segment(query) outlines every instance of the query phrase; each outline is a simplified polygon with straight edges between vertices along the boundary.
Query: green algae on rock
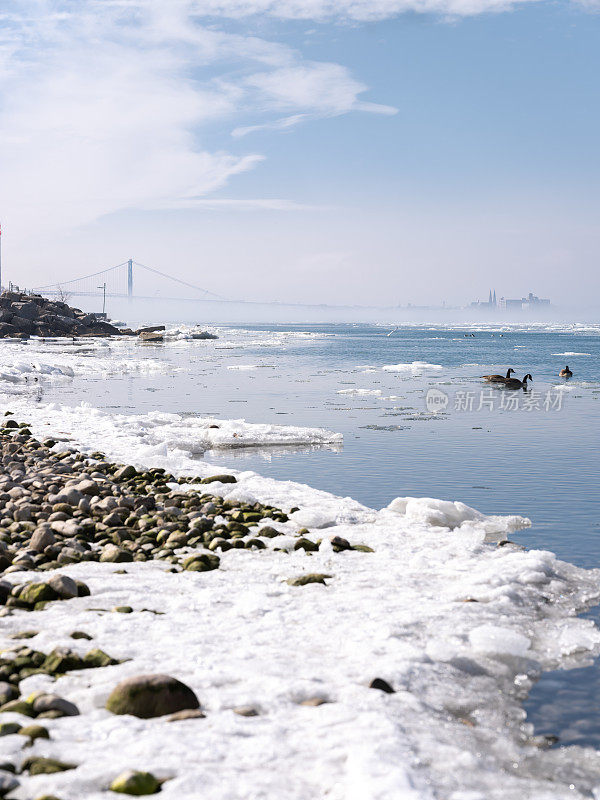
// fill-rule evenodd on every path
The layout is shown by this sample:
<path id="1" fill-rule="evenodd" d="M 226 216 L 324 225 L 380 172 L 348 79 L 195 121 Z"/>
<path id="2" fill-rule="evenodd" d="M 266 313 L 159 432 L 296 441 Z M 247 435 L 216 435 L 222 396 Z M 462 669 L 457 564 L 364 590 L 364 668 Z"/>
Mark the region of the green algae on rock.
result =
<path id="1" fill-rule="evenodd" d="M 194 692 L 187 686 L 177 679 L 167 675 L 159 674 L 150 674 L 131 677 L 120 682 L 112 691 L 106 703 L 107 710 L 118 715 L 128 714 L 145 719 L 171 714 L 187 709 L 200 709 L 200 704 Z"/>
<path id="2" fill-rule="evenodd" d="M 121 793 L 136 796 L 151 795 L 159 792 L 161 787 L 160 783 L 151 773 L 130 770 L 123 773 L 113 780 L 110 786 L 110 790 L 117 793 Z"/>

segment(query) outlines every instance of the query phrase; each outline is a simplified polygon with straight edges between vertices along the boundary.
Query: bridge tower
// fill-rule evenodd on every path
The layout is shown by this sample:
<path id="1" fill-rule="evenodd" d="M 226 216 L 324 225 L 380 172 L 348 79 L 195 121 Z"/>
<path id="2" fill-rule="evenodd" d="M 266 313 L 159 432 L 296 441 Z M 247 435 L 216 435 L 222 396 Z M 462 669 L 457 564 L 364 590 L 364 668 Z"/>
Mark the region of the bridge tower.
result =
<path id="1" fill-rule="evenodd" d="M 133 294 L 133 260 L 129 259 L 127 263 L 127 291 L 128 299 L 131 301 Z"/>

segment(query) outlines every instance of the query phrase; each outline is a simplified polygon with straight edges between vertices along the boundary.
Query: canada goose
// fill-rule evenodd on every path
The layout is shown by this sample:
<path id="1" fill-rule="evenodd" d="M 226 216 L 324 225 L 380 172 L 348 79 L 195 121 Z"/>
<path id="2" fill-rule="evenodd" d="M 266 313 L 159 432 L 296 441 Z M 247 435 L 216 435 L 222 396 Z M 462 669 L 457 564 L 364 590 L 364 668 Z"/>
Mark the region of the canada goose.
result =
<path id="1" fill-rule="evenodd" d="M 505 380 L 505 385 L 507 388 L 516 389 L 522 388 L 525 389 L 527 388 L 527 381 L 529 380 L 533 381 L 532 375 L 528 373 L 524 377 L 522 381 L 514 378 L 510 378 Z"/>
<path id="2" fill-rule="evenodd" d="M 559 376 L 562 377 L 568 378 L 572 377 L 573 374 L 568 365 L 565 368 L 560 371 Z"/>
<path id="3" fill-rule="evenodd" d="M 501 375 L 497 374 L 481 376 L 484 379 L 489 382 L 502 383 L 506 382 L 507 380 L 511 378 L 511 373 L 515 373 L 515 369 L 509 368 L 507 372 L 505 377 Z"/>

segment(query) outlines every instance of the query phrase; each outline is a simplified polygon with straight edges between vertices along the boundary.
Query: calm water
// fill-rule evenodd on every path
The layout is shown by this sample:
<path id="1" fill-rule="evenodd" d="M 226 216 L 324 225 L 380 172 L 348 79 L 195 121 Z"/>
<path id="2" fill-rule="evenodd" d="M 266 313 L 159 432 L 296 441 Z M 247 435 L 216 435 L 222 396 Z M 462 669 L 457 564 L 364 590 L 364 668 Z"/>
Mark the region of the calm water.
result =
<path id="1" fill-rule="evenodd" d="M 461 500 L 486 513 L 522 514 L 532 519 L 533 527 L 511 537 L 529 547 L 553 550 L 560 557 L 585 567 L 600 567 L 600 505 L 597 493 L 600 454 L 596 441 L 600 401 L 600 328 L 567 331 L 418 328 L 404 328 L 389 335 L 390 329 L 365 325 L 251 327 L 221 330 L 218 342 L 177 342 L 149 347 L 130 342 L 118 346 L 140 358 L 165 359 L 173 368 L 172 373 L 79 380 L 38 390 L 38 398 L 68 402 L 87 400 L 98 407 L 127 413 L 157 410 L 326 428 L 344 433 L 344 448 L 223 452 L 206 454 L 209 461 L 280 478 L 301 481 L 343 496 L 349 495 L 372 507 L 382 507 L 401 494 Z M 535 688 L 526 707 L 539 732 L 559 734 L 562 743 L 600 744 L 600 668 L 594 667 L 545 675 Z M 528 392 L 505 393 L 484 384 L 479 377 L 487 372 L 504 372 L 512 366 L 519 378 L 529 371 L 534 379 Z M 446 410 L 437 414 L 428 413 L 424 398 L 429 388 L 437 388 L 449 396 Z M 409 364 L 416 361 L 442 366 L 403 371 L 385 371 L 384 365 Z M 574 373 L 565 391 L 557 372 L 568 363 Z M 588 613 L 598 619 L 597 608 Z"/>

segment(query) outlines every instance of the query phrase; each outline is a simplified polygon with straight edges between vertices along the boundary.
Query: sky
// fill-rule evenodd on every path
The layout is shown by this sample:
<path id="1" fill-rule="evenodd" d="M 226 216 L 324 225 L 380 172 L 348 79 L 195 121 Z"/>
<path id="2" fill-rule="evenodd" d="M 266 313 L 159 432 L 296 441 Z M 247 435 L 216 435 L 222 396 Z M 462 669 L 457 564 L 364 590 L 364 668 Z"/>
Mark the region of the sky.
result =
<path id="1" fill-rule="evenodd" d="M 598 307 L 600 236 L 600 3 L 533 0 L 0 0 L 0 209 L 3 281 L 33 287 L 88 274 L 131 258 L 230 299 L 363 305 L 460 304 L 486 298 L 490 287 L 500 296 L 519 297 L 531 291 L 564 307 Z"/>

